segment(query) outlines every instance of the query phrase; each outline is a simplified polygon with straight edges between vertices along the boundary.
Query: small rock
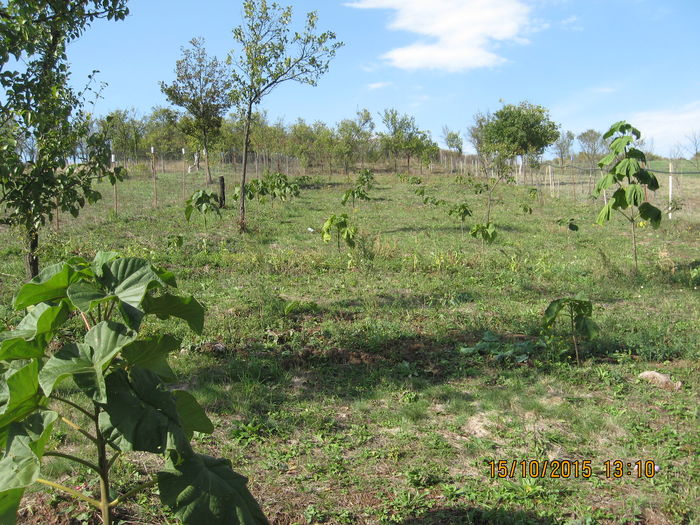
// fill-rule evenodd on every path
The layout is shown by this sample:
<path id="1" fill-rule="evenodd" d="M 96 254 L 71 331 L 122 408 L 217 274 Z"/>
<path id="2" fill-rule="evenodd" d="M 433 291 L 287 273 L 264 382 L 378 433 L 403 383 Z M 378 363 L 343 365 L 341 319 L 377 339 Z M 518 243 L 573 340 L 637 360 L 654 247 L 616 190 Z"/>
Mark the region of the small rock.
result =
<path id="1" fill-rule="evenodd" d="M 673 390 L 678 391 L 681 387 L 681 382 L 673 382 L 668 375 L 664 374 L 654 371 L 644 371 L 638 375 L 638 378 L 645 380 L 657 386 L 666 390 Z"/>

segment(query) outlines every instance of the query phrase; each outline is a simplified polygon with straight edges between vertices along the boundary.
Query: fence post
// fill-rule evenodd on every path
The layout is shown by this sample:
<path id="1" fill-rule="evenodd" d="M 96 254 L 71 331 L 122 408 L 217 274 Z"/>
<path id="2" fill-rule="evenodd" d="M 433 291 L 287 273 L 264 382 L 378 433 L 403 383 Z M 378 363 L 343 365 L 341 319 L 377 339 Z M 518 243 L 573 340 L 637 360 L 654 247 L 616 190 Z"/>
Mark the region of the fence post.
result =
<path id="1" fill-rule="evenodd" d="M 219 176 L 218 178 L 219 186 L 219 208 L 223 209 L 225 206 L 225 181 L 223 176 Z"/>
<path id="2" fill-rule="evenodd" d="M 153 183 L 154 207 L 157 208 L 158 204 L 157 187 L 157 183 L 155 157 L 155 150 L 153 146 L 151 146 L 151 167 Z"/>
<path id="3" fill-rule="evenodd" d="M 115 183 L 113 185 L 113 191 L 114 209 L 115 217 L 118 213 L 118 200 L 116 180 L 115 179 Z M 113 171 L 115 167 L 115 156 L 113 153 L 111 156 L 111 167 Z"/>
<path id="4" fill-rule="evenodd" d="M 672 214 L 671 207 L 673 192 L 673 164 L 671 161 L 669 164 L 669 207 L 668 218 L 672 220 Z"/>
<path id="5" fill-rule="evenodd" d="M 185 149 L 184 147 L 180 150 L 182 151 L 183 161 L 182 183 L 182 200 L 184 201 L 186 198 L 186 187 L 185 189 L 186 181 L 186 165 L 187 163 L 185 153 Z"/>

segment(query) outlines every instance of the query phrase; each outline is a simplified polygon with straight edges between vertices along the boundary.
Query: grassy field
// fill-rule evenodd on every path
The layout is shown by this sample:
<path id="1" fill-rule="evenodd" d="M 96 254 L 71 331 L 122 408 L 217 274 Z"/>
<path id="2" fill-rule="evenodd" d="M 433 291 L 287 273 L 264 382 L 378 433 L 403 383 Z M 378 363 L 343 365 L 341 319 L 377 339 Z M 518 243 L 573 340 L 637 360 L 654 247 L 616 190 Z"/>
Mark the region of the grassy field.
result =
<path id="1" fill-rule="evenodd" d="M 184 222 L 180 173 L 159 175 L 160 208 L 152 209 L 152 181 L 139 176 L 119 185 L 119 214 L 112 213 L 112 189 L 104 182 L 97 186 L 106 198 L 74 220 L 61 216 L 58 227 L 45 228 L 40 241 L 42 266 L 76 254 L 89 257 L 102 248 L 149 259 L 175 272 L 182 292 L 193 294 L 208 307 L 204 336 L 188 334 L 185 323 L 166 322 L 167 329 L 186 340 L 173 362 L 182 383 L 194 393 L 216 425 L 215 434 L 196 439 L 200 451 L 231 458 L 235 469 L 249 477 L 249 486 L 273 523 L 400 523 L 404 524 L 613 523 L 680 524 L 700 523 L 700 416 L 698 400 L 700 385 L 700 176 L 683 178 L 683 208 L 658 229 L 639 228 L 640 274 L 634 276 L 629 228 L 619 217 L 603 228 L 593 224 L 602 202 L 551 197 L 548 190 L 530 198 L 526 186 L 500 188 L 492 216 L 500 234 L 491 246 L 469 237 L 469 225 L 482 219 L 486 199 L 453 175 L 423 175 L 426 194 L 449 202 L 468 201 L 475 211 L 464 228 L 441 207 L 423 205 L 412 185 L 391 174 L 379 174 L 369 202 L 343 207 L 339 199 L 349 186 L 341 176 L 319 178 L 290 203 L 250 203 L 250 234 L 237 234 L 235 203 L 205 229 L 200 217 Z M 542 314 L 551 300 L 581 292 L 591 300 L 601 335 L 582 346 L 583 365 L 577 367 L 563 321 L 552 334 L 541 334 Z M 8 306 L 24 275 L 19 232 L 1 229 L 0 314 L 8 327 L 22 317 Z M 61 496 L 34 492 L 23 502 L 22 523 L 98 523 L 83 507 L 67 503 Z M 522 477 L 519 464 L 513 477 L 492 477 L 490 461 L 552 460 L 591 461 L 591 478 Z M 360 230 L 355 250 L 322 243 L 318 230 L 331 213 L 348 213 Z M 131 505 L 123 523 L 175 523 L 152 494 L 144 494 Z M 619 479 L 606 475 L 605 460 L 653 460 L 659 469 L 651 479 L 626 473 Z M 137 480 L 159 466 L 140 456 L 118 462 L 116 486 Z M 53 477 L 94 490 L 90 477 L 56 460 L 50 465 Z M 664 390 L 636 378 L 646 369 L 661 372 L 682 383 L 680 390 Z M 59 437 L 62 443 L 79 451 L 80 439 L 67 427 Z M 556 222 L 572 218 L 580 228 L 574 233 Z M 188 195 L 197 185 L 188 178 Z M 656 203 L 666 202 L 663 188 Z"/>

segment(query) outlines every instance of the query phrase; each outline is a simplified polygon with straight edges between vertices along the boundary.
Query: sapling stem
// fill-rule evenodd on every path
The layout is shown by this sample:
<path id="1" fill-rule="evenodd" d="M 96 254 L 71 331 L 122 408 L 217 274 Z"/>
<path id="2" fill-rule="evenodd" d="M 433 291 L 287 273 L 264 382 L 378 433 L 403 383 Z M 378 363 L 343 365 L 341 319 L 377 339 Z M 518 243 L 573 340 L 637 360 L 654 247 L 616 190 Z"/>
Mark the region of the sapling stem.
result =
<path id="1" fill-rule="evenodd" d="M 572 338 L 574 346 L 577 365 L 580 366 L 580 361 L 577 342 L 576 334 L 575 330 L 574 317 L 573 306 L 569 303 L 569 309 L 571 325 L 571 330 Z"/>
<path id="2" fill-rule="evenodd" d="M 94 443 L 97 443 L 97 438 L 91 434 L 75 423 L 71 421 L 63 416 L 61 416 L 61 420 L 66 424 L 75 430 L 79 432 L 84 436 L 89 439 Z"/>
<path id="3" fill-rule="evenodd" d="M 150 487 L 155 485 L 157 483 L 157 479 L 154 478 L 144 483 L 140 484 L 128 491 L 124 494 L 116 498 L 111 502 L 109 503 L 109 507 L 112 508 L 118 505 L 127 499 L 140 492 Z"/>
<path id="4" fill-rule="evenodd" d="M 61 397 L 51 393 L 50 398 L 64 403 L 70 406 L 79 411 L 91 419 L 93 418 L 93 414 L 79 405 L 67 399 Z"/>
<path id="5" fill-rule="evenodd" d="M 89 322 L 84 312 L 81 312 L 81 316 L 88 331 L 91 329 Z"/>
<path id="6" fill-rule="evenodd" d="M 38 478 L 34 481 L 59 490 L 69 494 L 77 499 L 82 500 L 97 508 L 100 508 L 100 502 L 64 485 L 40 478 Z"/>
<path id="7" fill-rule="evenodd" d="M 71 461 L 79 463 L 89 468 L 94 471 L 99 473 L 99 467 L 93 463 L 71 455 L 63 453 L 51 451 L 46 453 L 45 451 L 44 456 L 60 457 Z"/>
<path id="8" fill-rule="evenodd" d="M 99 405 L 95 404 L 95 422 L 96 440 L 100 481 L 100 498 L 99 507 L 101 511 L 103 523 L 105 525 L 111 525 L 111 510 L 109 496 L 109 472 L 110 462 L 107 457 L 106 442 L 99 428 L 99 417 L 100 409 Z"/>

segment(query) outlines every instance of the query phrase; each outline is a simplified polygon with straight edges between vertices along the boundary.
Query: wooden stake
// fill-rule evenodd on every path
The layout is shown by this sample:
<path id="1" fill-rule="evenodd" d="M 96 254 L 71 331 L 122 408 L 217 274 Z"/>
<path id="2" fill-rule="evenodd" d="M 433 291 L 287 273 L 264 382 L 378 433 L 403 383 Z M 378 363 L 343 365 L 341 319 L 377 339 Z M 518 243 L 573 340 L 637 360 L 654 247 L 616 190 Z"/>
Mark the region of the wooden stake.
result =
<path id="1" fill-rule="evenodd" d="M 673 192 L 673 163 L 669 163 L 669 207 L 668 218 L 672 220 L 672 214 L 671 207 Z"/>

